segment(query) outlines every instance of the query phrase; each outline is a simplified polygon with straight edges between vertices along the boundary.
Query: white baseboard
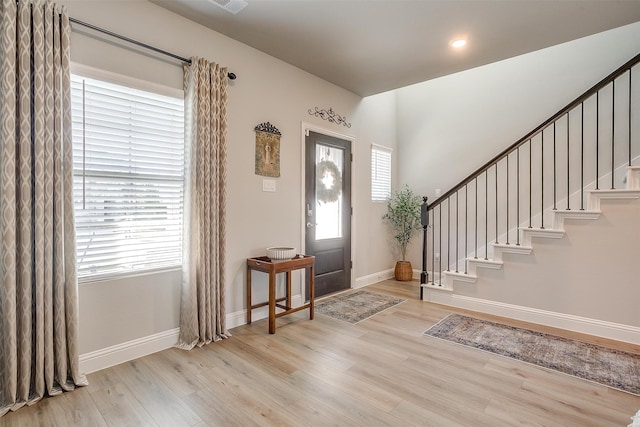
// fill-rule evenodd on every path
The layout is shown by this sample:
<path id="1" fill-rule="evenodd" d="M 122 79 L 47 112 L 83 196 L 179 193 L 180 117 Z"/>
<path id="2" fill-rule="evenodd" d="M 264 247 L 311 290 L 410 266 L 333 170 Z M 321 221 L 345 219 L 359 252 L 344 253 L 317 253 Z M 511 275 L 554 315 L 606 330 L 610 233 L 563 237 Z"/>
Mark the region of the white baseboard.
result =
<path id="1" fill-rule="evenodd" d="M 460 295 L 456 295 L 450 292 L 445 292 L 425 288 L 425 300 L 436 303 L 485 313 L 553 327 L 635 344 L 640 344 L 640 327 L 619 324 L 605 321 L 521 306 Z"/>
<path id="2" fill-rule="evenodd" d="M 173 347 L 178 342 L 179 334 L 179 328 L 173 329 L 112 346 L 80 355 L 80 371 L 87 374 L 138 358 L 163 350 Z M 226 315 L 227 328 L 229 329 L 246 324 L 246 310 L 244 309 Z M 266 318 L 268 317 L 268 307 L 264 306 L 254 310 L 251 317 L 254 321 Z M 302 295 L 294 295 L 292 298 L 292 306 L 297 306 L 302 305 Z"/>
<path id="3" fill-rule="evenodd" d="M 102 349 L 80 355 L 79 359 L 80 365 L 80 371 L 87 374 L 154 353 L 172 347 L 177 343 L 179 335 L 179 328 L 173 329 L 123 343 Z"/>
<path id="4" fill-rule="evenodd" d="M 357 278 L 356 277 L 355 284 L 352 289 L 357 289 L 385 280 L 390 279 L 394 277 L 394 269 L 385 270 Z"/>
<path id="5" fill-rule="evenodd" d="M 98 350 L 80 355 L 80 371 L 87 374 L 141 357 L 163 350 L 173 347 L 178 342 L 179 334 L 179 328 L 169 330 Z M 246 324 L 246 310 L 244 309 L 226 315 L 227 328 L 229 329 Z M 264 306 L 254 310 L 252 314 L 252 320 L 257 321 L 268 317 L 268 307 Z M 297 306 L 302 305 L 302 295 L 294 295 L 292 298 L 292 306 Z"/>

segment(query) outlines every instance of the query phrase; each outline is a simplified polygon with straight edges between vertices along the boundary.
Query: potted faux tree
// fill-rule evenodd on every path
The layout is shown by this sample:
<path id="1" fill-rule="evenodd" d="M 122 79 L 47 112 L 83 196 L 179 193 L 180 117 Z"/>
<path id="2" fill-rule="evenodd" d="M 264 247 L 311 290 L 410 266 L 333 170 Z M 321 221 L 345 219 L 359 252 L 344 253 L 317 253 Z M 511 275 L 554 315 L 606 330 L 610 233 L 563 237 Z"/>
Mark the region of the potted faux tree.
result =
<path id="1" fill-rule="evenodd" d="M 406 260 L 406 253 L 408 245 L 413 237 L 422 229 L 421 220 L 421 206 L 422 198 L 414 193 L 406 184 L 404 187 L 393 194 L 388 203 L 387 207 L 388 211 L 383 217 L 399 246 L 402 260 L 397 262 L 394 271 L 395 279 L 401 281 L 408 281 L 412 279 L 413 272 L 412 267 L 410 262 Z"/>

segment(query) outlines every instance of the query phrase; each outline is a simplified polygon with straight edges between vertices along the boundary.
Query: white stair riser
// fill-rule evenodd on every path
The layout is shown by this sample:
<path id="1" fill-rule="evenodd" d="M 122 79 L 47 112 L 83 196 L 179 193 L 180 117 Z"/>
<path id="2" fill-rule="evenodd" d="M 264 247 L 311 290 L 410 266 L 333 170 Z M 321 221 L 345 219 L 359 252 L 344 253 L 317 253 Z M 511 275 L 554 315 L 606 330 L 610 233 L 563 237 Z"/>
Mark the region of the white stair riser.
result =
<path id="1" fill-rule="evenodd" d="M 525 246 L 532 246 L 532 237 L 547 238 L 552 238 L 559 239 L 564 236 L 564 230 L 545 229 L 535 228 L 521 228 L 522 236 L 522 244 Z"/>
<path id="2" fill-rule="evenodd" d="M 627 171 L 627 189 L 640 189 L 640 166 L 630 166 Z"/>
<path id="3" fill-rule="evenodd" d="M 601 213 L 599 210 L 576 210 L 574 211 L 565 210 L 561 211 L 553 211 L 553 229 L 558 230 L 564 230 L 564 222 L 566 219 L 581 220 L 594 220 L 598 219 Z"/>
<path id="4" fill-rule="evenodd" d="M 636 199 L 640 198 L 640 189 L 629 189 L 625 190 L 591 190 L 589 193 L 589 199 L 588 203 L 590 211 L 600 211 L 600 206 L 601 200 L 613 200 L 632 199 Z"/>

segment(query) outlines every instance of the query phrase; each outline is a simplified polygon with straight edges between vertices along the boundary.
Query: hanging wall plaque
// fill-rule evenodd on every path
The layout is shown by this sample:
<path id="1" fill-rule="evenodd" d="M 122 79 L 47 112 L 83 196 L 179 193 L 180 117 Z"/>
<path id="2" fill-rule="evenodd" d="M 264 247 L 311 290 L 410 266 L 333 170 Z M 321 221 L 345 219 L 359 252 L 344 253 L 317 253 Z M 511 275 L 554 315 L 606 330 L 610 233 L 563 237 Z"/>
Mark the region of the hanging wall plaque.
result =
<path id="1" fill-rule="evenodd" d="M 256 133 L 255 160 L 255 174 L 264 176 L 275 177 L 280 177 L 280 141 L 281 133 L 277 128 L 268 122 L 257 125 L 254 129 Z"/>

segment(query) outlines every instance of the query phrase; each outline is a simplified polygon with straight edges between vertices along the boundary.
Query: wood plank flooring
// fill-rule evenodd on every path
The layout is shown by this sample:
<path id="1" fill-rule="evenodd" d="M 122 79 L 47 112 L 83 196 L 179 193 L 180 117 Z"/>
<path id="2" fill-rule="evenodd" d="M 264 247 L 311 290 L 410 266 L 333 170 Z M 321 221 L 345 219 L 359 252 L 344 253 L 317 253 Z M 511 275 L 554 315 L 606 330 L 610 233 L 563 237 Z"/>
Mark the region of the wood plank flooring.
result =
<path id="1" fill-rule="evenodd" d="M 422 336 L 422 332 L 452 312 L 451 308 L 418 301 L 418 283 L 387 281 L 369 286 L 367 290 L 403 297 L 407 301 L 354 326 L 319 314 L 312 322 L 305 311 L 278 319 L 277 334 L 268 335 L 266 319 L 233 329 L 230 339 L 188 352 L 171 349 L 88 375 L 90 385 L 0 417 L 0 426 L 368 426 L 581 426 L 627 426 L 640 406 L 640 397 L 530 365 L 439 340 Z M 537 329 L 639 353 L 640 347 L 546 328 Z M 532 327 L 521 322 L 509 322 L 514 325 Z"/>

